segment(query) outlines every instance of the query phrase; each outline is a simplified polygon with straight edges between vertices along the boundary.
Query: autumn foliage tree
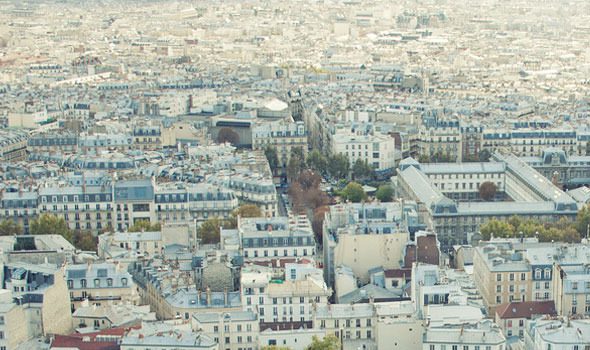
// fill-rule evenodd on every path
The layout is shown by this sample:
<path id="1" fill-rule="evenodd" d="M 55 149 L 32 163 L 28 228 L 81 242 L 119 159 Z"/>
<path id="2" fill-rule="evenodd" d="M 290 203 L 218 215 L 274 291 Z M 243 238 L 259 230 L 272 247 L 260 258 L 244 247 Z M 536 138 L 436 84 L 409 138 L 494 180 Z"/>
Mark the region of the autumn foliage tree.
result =
<path id="1" fill-rule="evenodd" d="M 321 178 L 316 172 L 309 170 L 304 170 L 290 187 L 289 191 L 293 204 L 293 210 L 298 213 L 304 213 L 308 210 L 313 210 L 321 206 L 325 205 L 329 202 L 329 198 L 324 192 L 320 190 Z"/>
<path id="2" fill-rule="evenodd" d="M 230 142 L 233 146 L 239 144 L 240 138 L 238 134 L 235 131 L 228 127 L 224 127 L 219 130 L 219 132 L 217 138 L 217 142 L 220 143 Z"/>
<path id="3" fill-rule="evenodd" d="M 495 183 L 487 181 L 481 184 L 479 188 L 479 192 L 480 198 L 484 200 L 485 201 L 492 201 L 495 196 L 497 191 L 497 187 Z"/>

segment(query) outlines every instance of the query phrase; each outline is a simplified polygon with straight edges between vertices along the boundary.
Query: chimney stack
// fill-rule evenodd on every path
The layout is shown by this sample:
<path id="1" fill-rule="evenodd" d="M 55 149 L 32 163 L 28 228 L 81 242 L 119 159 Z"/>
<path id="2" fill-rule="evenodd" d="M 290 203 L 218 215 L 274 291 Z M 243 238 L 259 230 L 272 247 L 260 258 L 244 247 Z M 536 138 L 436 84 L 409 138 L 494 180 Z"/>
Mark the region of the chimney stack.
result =
<path id="1" fill-rule="evenodd" d="M 209 307 L 212 303 L 211 289 L 207 285 L 206 292 L 207 304 Z"/>

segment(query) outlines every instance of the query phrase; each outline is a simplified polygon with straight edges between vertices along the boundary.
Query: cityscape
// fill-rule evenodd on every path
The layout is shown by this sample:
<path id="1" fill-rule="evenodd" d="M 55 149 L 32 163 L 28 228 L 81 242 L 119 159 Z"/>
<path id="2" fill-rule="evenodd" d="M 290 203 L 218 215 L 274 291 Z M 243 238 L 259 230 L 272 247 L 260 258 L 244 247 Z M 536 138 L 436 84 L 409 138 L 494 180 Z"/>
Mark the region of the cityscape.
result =
<path id="1" fill-rule="evenodd" d="M 59 0 L 0 0 L 0 350 L 590 350 L 590 1 L 584 0 Z"/>

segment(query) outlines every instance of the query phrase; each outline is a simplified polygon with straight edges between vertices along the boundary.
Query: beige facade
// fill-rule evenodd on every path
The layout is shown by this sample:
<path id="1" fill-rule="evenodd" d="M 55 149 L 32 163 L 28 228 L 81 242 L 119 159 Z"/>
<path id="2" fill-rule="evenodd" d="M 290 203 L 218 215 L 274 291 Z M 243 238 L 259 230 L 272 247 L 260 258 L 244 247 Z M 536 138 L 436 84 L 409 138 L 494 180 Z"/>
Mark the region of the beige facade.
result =
<path id="1" fill-rule="evenodd" d="M 356 277 L 360 278 L 364 283 L 368 283 L 369 277 L 368 270 L 377 267 L 382 267 L 385 269 L 396 269 L 401 267 L 403 249 L 409 237 L 407 232 L 398 232 L 394 234 L 381 234 L 359 235 L 344 234 L 340 235 L 338 243 L 334 249 L 334 267 L 347 266 L 352 269 Z"/>
<path id="2" fill-rule="evenodd" d="M 18 345 L 26 341 L 30 338 L 28 331 L 26 316 L 23 307 L 16 305 L 12 303 L 12 293 L 8 290 L 0 290 L 0 330 L 3 334 L 2 338 L 0 338 L 0 347 L 7 350 L 15 349 Z"/>
<path id="3" fill-rule="evenodd" d="M 473 255 L 474 267 L 473 279 L 476 285 L 490 314 L 494 313 L 497 306 L 506 302 L 519 301 L 528 301 L 532 300 L 532 280 L 531 272 L 527 264 L 520 255 L 520 260 L 515 260 L 511 257 L 516 253 L 507 249 L 502 251 L 502 247 L 485 246 L 476 248 Z"/>
<path id="4" fill-rule="evenodd" d="M 307 135 L 304 123 L 291 121 L 282 119 L 278 121 L 262 123 L 259 123 L 252 126 L 252 148 L 255 150 L 263 150 L 267 147 L 271 147 L 276 150 L 280 167 L 286 167 L 294 148 L 300 148 L 306 156 L 308 150 Z"/>
<path id="5" fill-rule="evenodd" d="M 70 300 L 66 283 L 62 272 L 60 269 L 55 275 L 56 280 L 53 286 L 45 293 L 41 309 L 41 319 L 43 330 L 43 335 L 58 334 L 68 334 L 72 332 L 72 317 L 70 307 Z"/>
<path id="6" fill-rule="evenodd" d="M 83 301 L 88 300 L 91 304 L 112 305 L 122 303 L 129 303 L 138 305 L 140 301 L 140 297 L 131 275 L 119 264 L 107 263 L 91 264 L 71 265 L 66 268 L 67 286 L 69 290 L 69 296 L 71 300 L 71 307 L 72 311 L 78 308 Z"/>
<path id="7" fill-rule="evenodd" d="M 553 268 L 553 275 L 557 278 L 553 278 L 553 295 L 555 304 L 555 308 L 558 315 L 590 315 L 590 267 L 582 265 L 567 266 L 555 264 Z"/>
<path id="8" fill-rule="evenodd" d="M 214 340 L 219 345 L 220 349 L 241 350 L 250 348 L 255 350 L 258 345 L 259 327 L 258 318 L 254 312 L 240 311 L 223 313 L 218 312 L 210 313 L 198 313 L 193 315 L 192 322 L 192 329 L 196 332 L 201 332 Z"/>

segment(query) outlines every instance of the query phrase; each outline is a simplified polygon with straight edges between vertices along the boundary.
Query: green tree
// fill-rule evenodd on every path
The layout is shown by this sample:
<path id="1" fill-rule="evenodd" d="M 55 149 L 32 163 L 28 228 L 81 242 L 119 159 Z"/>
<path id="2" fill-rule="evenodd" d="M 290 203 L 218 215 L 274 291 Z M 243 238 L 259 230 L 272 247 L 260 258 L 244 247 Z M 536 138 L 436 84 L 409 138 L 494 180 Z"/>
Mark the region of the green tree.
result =
<path id="1" fill-rule="evenodd" d="M 582 237 L 586 237 L 587 234 L 589 230 L 590 222 L 590 211 L 589 207 L 585 204 L 578 212 L 575 223 L 575 227 L 578 232 Z"/>
<path id="2" fill-rule="evenodd" d="M 321 174 L 326 174 L 328 171 L 328 159 L 317 150 L 312 150 L 308 155 L 308 157 L 306 161 L 308 167 L 313 170 L 320 173 Z"/>
<path id="3" fill-rule="evenodd" d="M 151 232 L 160 231 L 161 229 L 161 225 L 162 224 L 158 223 L 151 224 L 149 220 L 137 220 L 130 228 L 129 226 L 128 232 Z"/>
<path id="4" fill-rule="evenodd" d="M 348 178 L 348 175 L 350 167 L 349 161 L 346 155 L 342 154 L 338 154 L 331 156 L 328 160 L 328 171 L 330 176 L 335 179 L 343 179 Z"/>
<path id="5" fill-rule="evenodd" d="M 384 202 L 390 202 L 394 199 L 393 198 L 394 191 L 392 186 L 388 184 L 384 184 L 379 186 L 375 194 L 375 196 L 379 201 Z"/>
<path id="6" fill-rule="evenodd" d="M 364 179 L 368 179 L 369 178 L 374 177 L 374 170 L 367 162 L 360 159 L 357 159 L 353 165 L 352 168 L 352 175 L 354 180 Z"/>
<path id="7" fill-rule="evenodd" d="M 36 219 L 30 220 L 30 233 L 33 235 L 40 235 L 49 234 L 60 235 L 70 242 L 72 242 L 73 234 L 63 217 L 58 217 L 52 214 L 44 213 Z"/>
<path id="8" fill-rule="evenodd" d="M 339 339 L 334 335 L 328 335 L 321 339 L 313 335 L 312 342 L 305 350 L 339 350 L 341 346 Z"/>
<path id="9" fill-rule="evenodd" d="M 74 232 L 73 237 L 73 245 L 77 248 L 81 250 L 88 251 L 97 251 L 97 239 L 93 236 L 91 232 L 87 231 L 81 231 L 79 230 Z"/>
<path id="10" fill-rule="evenodd" d="M 15 235 L 19 235 L 23 233 L 23 228 L 12 220 L 3 220 L 0 224 L 0 236 Z"/>
<path id="11" fill-rule="evenodd" d="M 505 221 L 500 221 L 494 219 L 487 222 L 480 226 L 480 231 L 482 235 L 484 240 L 490 240 L 492 233 L 496 237 L 512 237 L 515 231 L 514 227 Z"/>
<path id="12" fill-rule="evenodd" d="M 418 157 L 418 162 L 421 163 L 430 163 L 431 161 L 429 156 L 424 154 L 423 154 Z"/>
<path id="13" fill-rule="evenodd" d="M 214 217 L 209 219 L 202 223 L 198 229 L 198 235 L 201 240 L 201 244 L 212 244 L 220 242 L 220 231 L 221 227 L 228 228 L 228 223 L 218 217 Z"/>
<path id="14" fill-rule="evenodd" d="M 271 146 L 266 146 L 264 150 L 264 153 L 268 161 L 270 167 L 274 174 L 275 171 L 276 172 L 280 165 L 277 153 L 276 148 Z"/>
<path id="15" fill-rule="evenodd" d="M 485 201 L 489 201 L 493 200 L 495 196 L 497 191 L 497 187 L 495 183 L 489 181 L 485 181 L 480 185 L 479 190 L 479 195 L 481 199 Z"/>
<path id="16" fill-rule="evenodd" d="M 261 347 L 261 350 L 292 350 L 288 347 L 273 345 L 269 345 Z"/>
<path id="17" fill-rule="evenodd" d="M 516 229 L 519 230 L 524 221 L 523 220 L 522 218 L 516 215 L 513 215 L 506 221 Z"/>
<path id="18" fill-rule="evenodd" d="M 353 202 L 357 203 L 367 199 L 367 195 L 360 184 L 355 182 L 351 182 L 341 191 L 342 197 Z"/>

